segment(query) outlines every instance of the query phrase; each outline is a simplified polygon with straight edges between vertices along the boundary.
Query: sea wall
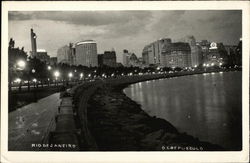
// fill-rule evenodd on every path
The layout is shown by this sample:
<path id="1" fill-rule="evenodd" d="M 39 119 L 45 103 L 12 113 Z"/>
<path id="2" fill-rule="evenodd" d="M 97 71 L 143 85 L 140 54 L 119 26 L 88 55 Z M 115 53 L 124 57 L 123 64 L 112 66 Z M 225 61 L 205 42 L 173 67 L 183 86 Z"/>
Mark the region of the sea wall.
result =
<path id="1" fill-rule="evenodd" d="M 191 136 L 186 133 L 180 133 L 172 124 L 165 120 L 160 118 L 150 116 L 140 108 L 141 106 L 126 96 L 119 87 L 114 88 L 107 85 L 104 85 L 102 89 L 97 90 L 88 103 L 89 105 L 87 109 L 88 113 L 88 119 L 89 129 L 100 151 L 217 151 L 224 150 L 223 148 L 217 145 L 201 141 L 197 138 Z"/>
<path id="2" fill-rule="evenodd" d="M 82 132 L 79 136 L 82 150 L 100 151 L 129 151 L 174 150 L 204 150 L 208 151 L 212 150 L 225 150 L 221 147 L 207 142 L 203 142 L 185 133 L 180 133 L 172 124 L 165 120 L 156 117 L 152 117 L 142 110 L 140 105 L 128 98 L 122 91 L 123 88 L 130 84 L 143 81 L 164 78 L 195 74 L 191 72 L 181 72 L 183 73 L 165 74 L 155 74 L 139 76 L 130 76 L 96 81 L 79 85 L 74 87 L 70 90 L 73 95 L 74 102 L 77 112 L 76 122 Z"/>
<path id="3" fill-rule="evenodd" d="M 150 116 L 142 110 L 140 105 L 128 98 L 121 90 L 130 84 L 150 80 L 202 73 L 204 72 L 179 72 L 181 73 L 163 74 L 157 74 L 130 76 L 126 76 L 93 81 L 89 82 L 85 81 L 61 93 L 61 101 L 53 96 L 49 99 L 38 101 L 38 107 L 34 107 L 35 104 L 30 105 L 33 111 L 26 110 L 21 116 L 34 117 L 27 115 L 36 114 L 37 120 L 39 120 L 39 124 L 49 124 L 49 128 L 45 126 L 41 127 L 35 123 L 27 126 L 32 128 L 32 130 L 26 128 L 27 125 L 18 128 L 30 136 L 30 131 L 40 139 L 36 142 L 47 146 L 40 148 L 38 145 L 35 150 L 74 151 L 123 151 L 163 150 L 189 150 L 187 148 L 191 148 L 190 150 L 225 150 L 217 145 L 200 141 L 196 138 L 184 133 L 180 133 L 174 126 L 165 120 L 155 117 Z M 31 139 L 23 139 L 19 143 L 21 148 L 23 142 L 30 144 Z M 23 118 L 13 117 L 22 123 L 28 119 Z M 20 124 L 15 121 L 8 121 L 15 123 L 13 128 L 17 128 L 15 126 Z M 18 137 L 16 129 L 12 133 Z M 51 110 L 45 113 L 41 110 L 47 110 Z M 34 112 L 34 108 L 38 108 L 37 112 Z M 34 128 L 40 132 L 33 132 Z M 21 110 L 17 112 L 19 116 Z M 41 129 L 47 132 L 40 131 Z"/>

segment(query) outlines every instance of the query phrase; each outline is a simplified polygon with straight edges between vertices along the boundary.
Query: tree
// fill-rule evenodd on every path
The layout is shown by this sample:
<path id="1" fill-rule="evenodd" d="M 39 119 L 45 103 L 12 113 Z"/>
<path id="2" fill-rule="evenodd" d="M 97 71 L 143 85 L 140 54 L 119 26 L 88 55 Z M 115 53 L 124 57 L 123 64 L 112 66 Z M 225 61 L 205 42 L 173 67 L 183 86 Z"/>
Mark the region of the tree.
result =
<path id="1" fill-rule="evenodd" d="M 11 90 L 11 82 L 12 82 L 14 78 L 18 77 L 22 78 L 24 73 L 25 69 L 21 71 L 22 70 L 18 70 L 17 62 L 21 60 L 25 62 L 26 62 L 27 58 L 27 53 L 25 52 L 23 46 L 21 50 L 20 51 L 19 47 L 15 48 L 15 41 L 11 38 L 9 42 L 8 53 L 8 70 L 9 76 L 8 74 L 9 86 L 9 90 Z"/>

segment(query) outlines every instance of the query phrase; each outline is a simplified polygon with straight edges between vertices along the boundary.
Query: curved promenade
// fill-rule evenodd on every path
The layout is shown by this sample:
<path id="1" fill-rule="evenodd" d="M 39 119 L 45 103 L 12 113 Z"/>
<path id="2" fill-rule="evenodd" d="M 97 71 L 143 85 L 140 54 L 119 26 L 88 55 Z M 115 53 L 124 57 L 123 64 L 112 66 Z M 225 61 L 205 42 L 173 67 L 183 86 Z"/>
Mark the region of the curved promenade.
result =
<path id="1" fill-rule="evenodd" d="M 204 73 L 202 72 L 179 72 L 181 73 L 159 74 L 142 75 L 111 78 L 104 80 L 99 80 L 92 82 L 87 82 L 79 84 L 75 86 L 71 89 L 61 94 L 62 102 L 57 116 L 56 117 L 56 130 L 52 132 L 50 138 L 49 142 L 52 144 L 67 144 L 64 146 L 71 146 L 68 148 L 53 148 L 52 150 L 57 150 L 96 151 L 103 150 L 107 149 L 103 147 L 99 147 L 100 142 L 96 142 L 95 138 L 99 136 L 95 132 L 92 128 L 95 122 L 89 122 L 89 119 L 97 119 L 93 121 L 105 121 L 108 119 L 102 118 L 106 116 L 104 115 L 88 117 L 92 114 L 90 109 L 95 108 L 94 104 L 89 103 L 94 99 L 99 98 L 104 90 L 108 97 L 108 93 L 113 94 L 115 93 L 110 90 L 119 90 L 118 97 L 121 93 L 121 90 L 125 87 L 130 84 L 144 81 L 157 79 L 174 77 L 181 76 Z M 151 127 L 150 132 L 154 132 L 162 134 L 168 134 L 169 130 L 173 134 L 178 137 L 182 137 L 184 136 L 175 129 L 170 123 L 164 120 L 146 115 L 136 104 L 133 108 L 139 110 L 139 114 L 142 114 L 150 119 L 148 120 L 154 122 L 159 126 L 163 126 L 159 130 L 155 131 L 154 127 Z M 211 144 L 206 142 L 201 142 L 195 138 L 191 136 L 185 137 L 186 141 L 192 142 L 189 144 L 198 144 L 205 149 L 210 150 L 214 149 L 217 150 L 221 150 L 222 148 L 216 145 Z M 137 150 L 161 150 L 156 148 L 146 147 L 148 148 L 136 149 Z M 70 106 L 64 106 L 63 101 L 68 101 L 70 104 Z M 112 127 L 107 129 L 112 133 Z M 98 100 L 100 101 L 95 101 L 95 103 L 99 103 L 102 99 Z M 140 125 L 149 126 L 144 123 Z M 130 104 L 132 100 L 126 102 Z M 70 148 L 73 144 L 74 149 Z M 108 148 L 109 150 L 113 150 L 113 148 Z M 126 119 L 126 117 L 120 117 Z M 141 137 L 136 139 L 142 139 Z M 130 150 L 129 148 L 124 150 Z M 124 99 L 119 99 L 125 101 Z M 133 106 L 133 102 L 131 105 Z M 97 128 L 100 126 L 96 126 Z"/>

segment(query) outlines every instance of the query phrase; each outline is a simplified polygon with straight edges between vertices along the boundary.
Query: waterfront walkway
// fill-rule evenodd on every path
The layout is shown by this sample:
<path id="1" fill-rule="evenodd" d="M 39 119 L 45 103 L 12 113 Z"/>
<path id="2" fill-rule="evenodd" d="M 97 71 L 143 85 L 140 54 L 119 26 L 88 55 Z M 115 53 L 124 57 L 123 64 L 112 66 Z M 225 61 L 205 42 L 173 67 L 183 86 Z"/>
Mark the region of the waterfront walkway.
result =
<path id="1" fill-rule="evenodd" d="M 26 151 L 30 151 L 39 150 L 39 147 L 32 147 L 32 144 L 36 144 L 46 143 L 49 132 L 55 128 L 54 119 L 56 112 L 57 114 L 57 109 L 60 103 L 59 93 L 56 93 L 49 96 L 39 100 L 37 103 L 32 103 L 28 105 L 22 107 L 10 113 L 9 112 L 8 129 L 8 144 L 9 150 L 14 151 L 19 151 L 17 150 Z"/>
<path id="2" fill-rule="evenodd" d="M 9 113 L 9 151 L 34 151 L 49 150 L 45 148 L 32 147 L 33 144 L 40 144 L 44 143 L 47 144 L 48 138 L 50 133 L 61 127 L 55 122 L 55 118 L 58 112 L 58 106 L 60 106 L 60 97 L 59 93 L 57 93 L 42 99 L 35 103 L 30 104 L 16 110 L 16 111 Z M 86 150 L 95 149 L 95 143 L 92 139 L 90 132 L 88 131 L 87 118 L 87 111 L 88 101 L 95 92 L 96 90 L 107 86 L 112 88 L 125 87 L 125 86 L 133 83 L 156 79 L 174 77 L 178 76 L 191 75 L 195 73 L 192 72 L 181 72 L 183 73 L 160 74 L 136 76 L 128 76 L 124 77 L 112 78 L 104 80 L 99 80 L 92 82 L 86 82 L 75 86 L 67 92 L 73 95 L 73 102 L 75 106 L 77 118 L 76 121 L 78 121 L 77 125 L 80 130 L 81 144 L 76 145 L 83 145 L 85 151 Z M 56 137 L 53 142 L 59 142 Z M 201 72 L 196 72 L 195 74 L 203 73 Z M 64 136 L 59 140 L 64 140 Z"/>

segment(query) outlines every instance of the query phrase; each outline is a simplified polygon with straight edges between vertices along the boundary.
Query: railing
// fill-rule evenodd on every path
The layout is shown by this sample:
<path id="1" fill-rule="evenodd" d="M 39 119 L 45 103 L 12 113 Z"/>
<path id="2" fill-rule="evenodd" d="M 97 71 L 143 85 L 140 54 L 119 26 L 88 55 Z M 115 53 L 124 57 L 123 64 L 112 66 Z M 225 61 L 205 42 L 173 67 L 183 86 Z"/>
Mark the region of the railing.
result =
<path id="1" fill-rule="evenodd" d="M 62 148 L 58 147 L 51 150 L 60 151 L 66 151 L 71 150 L 69 151 L 90 150 L 97 150 L 97 146 L 89 131 L 88 127 L 87 116 L 87 103 L 89 99 L 93 94 L 96 90 L 103 83 L 99 81 L 95 82 L 89 82 L 81 84 L 75 86 L 71 89 L 63 93 L 62 94 L 62 100 L 60 105 L 58 108 L 58 114 L 55 119 L 56 125 L 55 131 L 50 132 L 49 144 L 67 144 L 71 147 Z"/>
<path id="2" fill-rule="evenodd" d="M 16 84 L 16 83 L 11 85 L 9 92 L 10 91 L 14 92 L 29 91 L 36 90 L 44 88 L 55 88 L 63 86 L 66 86 L 66 82 L 63 82 L 62 81 L 55 83 L 56 82 L 50 83 L 42 83 L 44 84 L 38 83 L 33 83 L 27 84 L 29 83 Z M 74 85 L 78 83 L 79 83 L 83 82 L 79 80 L 80 81 L 72 81 L 67 83 L 68 86 Z"/>

